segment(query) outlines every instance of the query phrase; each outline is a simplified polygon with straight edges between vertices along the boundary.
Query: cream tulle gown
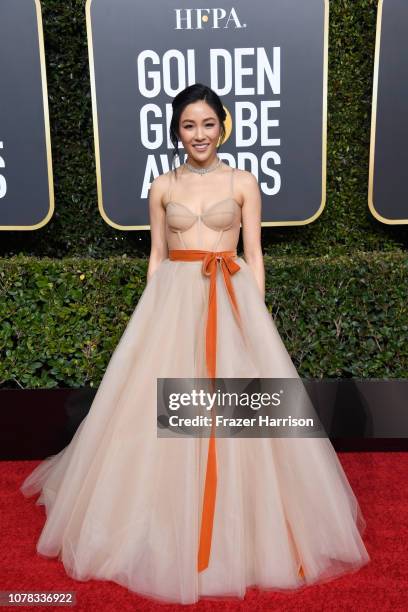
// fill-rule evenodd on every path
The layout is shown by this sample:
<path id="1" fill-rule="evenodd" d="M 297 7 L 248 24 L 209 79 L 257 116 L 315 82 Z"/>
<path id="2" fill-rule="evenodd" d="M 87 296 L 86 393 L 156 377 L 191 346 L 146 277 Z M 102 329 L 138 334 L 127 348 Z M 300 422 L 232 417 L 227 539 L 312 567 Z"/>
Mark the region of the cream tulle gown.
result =
<path id="1" fill-rule="evenodd" d="M 216 438 L 217 488 L 209 564 L 205 570 L 196 569 L 209 438 L 157 438 L 156 377 L 206 377 L 206 319 L 209 309 L 209 277 L 203 274 L 203 261 L 178 261 L 167 258 L 160 264 L 149 281 L 112 356 L 90 409 L 67 448 L 41 462 L 20 487 L 26 497 L 41 492 L 36 503 L 45 505 L 47 518 L 36 547 L 39 554 L 61 559 L 68 574 L 78 580 L 109 579 L 143 595 L 167 602 L 195 603 L 200 597 L 236 596 L 243 599 L 247 587 L 254 585 L 267 590 L 295 589 L 354 571 L 371 560 L 362 539 L 366 524 L 357 501 L 330 441 L 326 438 Z M 219 377 L 299 377 L 259 291 L 252 270 L 241 256 L 234 258 L 240 269 L 230 276 L 239 309 L 242 327 L 238 327 L 222 272 L 216 272 L 217 308 L 218 312 L 216 370 Z M 220 252 L 237 249 L 242 210 L 234 197 L 233 170 L 222 163 L 224 191 L 208 198 L 208 204 L 199 215 L 187 201 L 187 194 L 178 202 L 170 197 L 171 190 L 181 190 L 172 173 L 168 173 L 169 195 L 166 207 L 166 235 L 169 249 L 201 249 Z"/>

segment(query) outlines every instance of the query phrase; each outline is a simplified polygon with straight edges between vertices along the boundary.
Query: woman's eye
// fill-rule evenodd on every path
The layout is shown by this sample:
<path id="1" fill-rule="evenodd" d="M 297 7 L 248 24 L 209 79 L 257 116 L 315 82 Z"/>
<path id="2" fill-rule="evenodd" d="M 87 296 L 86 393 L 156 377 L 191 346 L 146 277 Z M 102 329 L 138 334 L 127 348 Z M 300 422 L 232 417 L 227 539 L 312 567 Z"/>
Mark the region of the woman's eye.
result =
<path id="1" fill-rule="evenodd" d="M 209 128 L 214 127 L 214 124 L 206 124 L 205 127 Z M 183 127 L 185 127 L 185 129 L 189 129 L 194 126 L 188 125 Z"/>

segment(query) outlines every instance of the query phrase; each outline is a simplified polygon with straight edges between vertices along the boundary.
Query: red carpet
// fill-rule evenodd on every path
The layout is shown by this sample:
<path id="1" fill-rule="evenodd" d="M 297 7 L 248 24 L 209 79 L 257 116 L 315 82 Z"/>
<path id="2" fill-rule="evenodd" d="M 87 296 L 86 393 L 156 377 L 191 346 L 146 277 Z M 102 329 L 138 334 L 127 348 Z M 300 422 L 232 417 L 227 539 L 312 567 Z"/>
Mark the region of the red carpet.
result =
<path id="1" fill-rule="evenodd" d="M 355 573 L 299 592 L 283 593 L 261 592 L 256 589 L 249 589 L 244 600 L 218 602 L 202 600 L 194 606 L 154 603 L 112 582 L 100 581 L 77 582 L 66 576 L 62 563 L 55 559 L 46 559 L 36 555 L 35 546 L 44 522 L 45 515 L 44 506 L 35 506 L 35 498 L 24 499 L 17 487 L 38 462 L 0 462 L 1 520 L 1 552 L 0 591 L 75 591 L 78 604 L 64 609 L 110 611 L 170 610 L 179 609 L 262 611 L 266 610 L 303 611 L 307 610 L 326 611 L 400 611 L 408 609 L 408 453 L 398 452 L 339 453 L 339 457 L 360 504 L 367 526 L 364 538 L 372 562 Z M 27 606 L 12 609 L 37 610 L 52 610 L 51 606 Z"/>

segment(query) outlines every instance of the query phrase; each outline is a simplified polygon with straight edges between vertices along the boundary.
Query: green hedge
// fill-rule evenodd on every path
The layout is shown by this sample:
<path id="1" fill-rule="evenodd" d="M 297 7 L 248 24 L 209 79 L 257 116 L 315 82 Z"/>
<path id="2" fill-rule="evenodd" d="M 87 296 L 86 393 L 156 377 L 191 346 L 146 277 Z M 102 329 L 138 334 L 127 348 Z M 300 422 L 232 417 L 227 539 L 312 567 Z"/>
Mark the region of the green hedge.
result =
<path id="1" fill-rule="evenodd" d="M 88 258 L 69 258 L 62 260 L 13 257 L 7 260 L 0 260 L 0 386 L 11 388 L 37 388 L 95 386 L 99 384 L 108 362 L 145 287 L 146 259 L 114 257 L 99 261 Z M 408 256 L 404 254 L 369 253 L 335 258 L 325 257 L 306 260 L 300 257 L 265 258 L 266 282 L 266 302 L 286 346 L 301 376 L 314 377 L 359 377 L 402 378 L 408 375 L 408 311 L 406 299 L 408 292 Z"/>
<path id="2" fill-rule="evenodd" d="M 319 219 L 307 226 L 263 229 L 262 242 L 267 254 L 278 256 L 293 254 L 306 256 L 348 254 L 353 250 L 370 251 L 392 251 L 404 248 L 408 245 L 408 229 L 404 226 L 384 225 L 373 218 L 368 209 L 367 201 L 370 126 L 377 6 L 377 0 L 330 0 L 328 88 L 327 197 L 326 207 Z M 66 3 L 55 0 L 41 0 L 43 18 L 55 186 L 56 212 L 51 221 L 42 229 L 29 232 L 2 232 L 0 257 L 17 253 L 54 257 L 77 256 L 103 257 L 111 255 L 147 256 L 150 246 L 149 231 L 121 231 L 108 226 L 100 216 L 97 204 L 89 72 L 85 17 L 85 0 L 76 0 Z"/>

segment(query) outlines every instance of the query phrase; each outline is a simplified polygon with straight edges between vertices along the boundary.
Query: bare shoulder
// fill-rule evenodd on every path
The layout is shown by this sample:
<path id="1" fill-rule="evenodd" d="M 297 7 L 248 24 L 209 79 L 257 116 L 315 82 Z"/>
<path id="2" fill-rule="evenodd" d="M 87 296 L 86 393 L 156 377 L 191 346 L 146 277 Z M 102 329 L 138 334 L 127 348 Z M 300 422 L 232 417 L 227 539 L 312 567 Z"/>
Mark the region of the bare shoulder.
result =
<path id="1" fill-rule="evenodd" d="M 159 175 L 152 181 L 150 189 L 155 189 L 153 190 L 158 191 L 161 189 L 165 189 L 168 184 L 170 179 L 171 171 L 169 171 Z"/>
<path id="2" fill-rule="evenodd" d="M 236 176 L 236 190 L 239 195 L 239 202 L 242 208 L 246 201 L 251 200 L 260 193 L 259 188 L 258 182 L 256 178 L 251 171 L 244 170 L 236 168 L 235 172 Z"/>
<path id="3" fill-rule="evenodd" d="M 156 203 L 156 205 L 160 205 L 165 209 L 166 201 L 166 195 L 168 191 L 171 175 L 171 169 L 169 171 L 159 175 L 152 181 L 149 192 L 150 199 Z"/>

